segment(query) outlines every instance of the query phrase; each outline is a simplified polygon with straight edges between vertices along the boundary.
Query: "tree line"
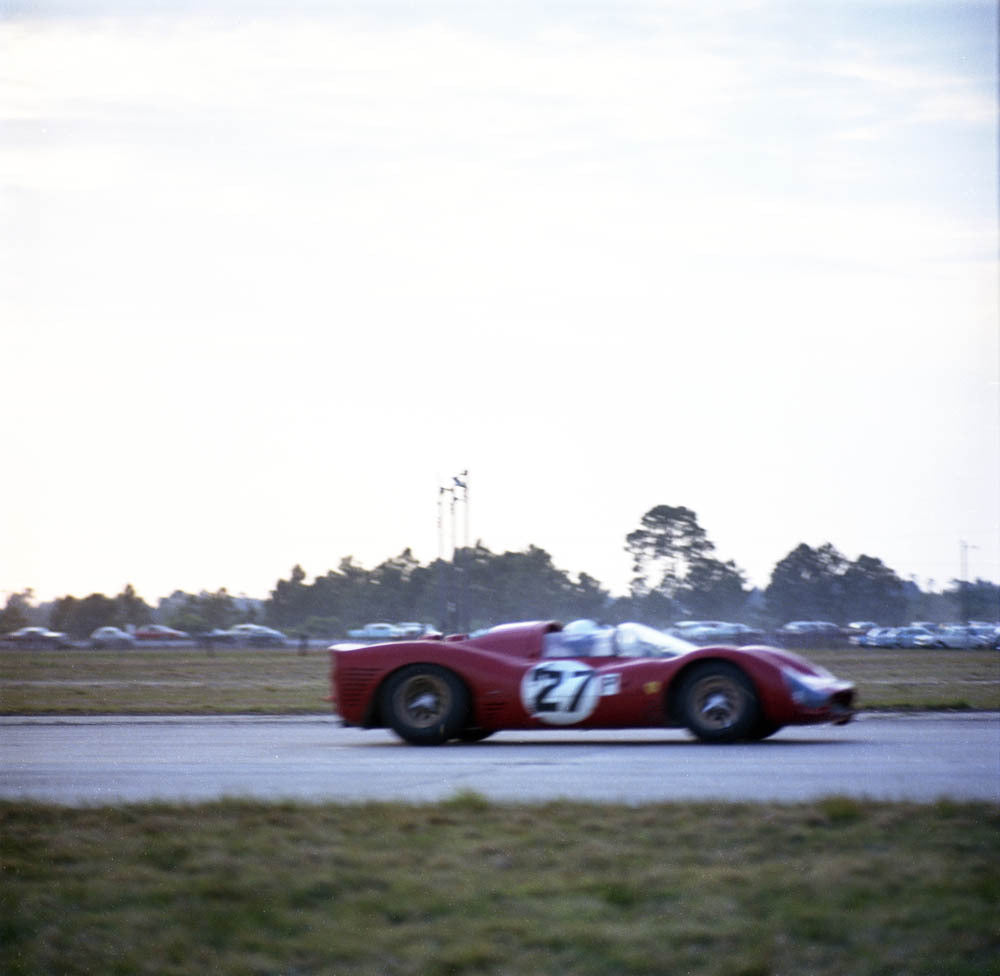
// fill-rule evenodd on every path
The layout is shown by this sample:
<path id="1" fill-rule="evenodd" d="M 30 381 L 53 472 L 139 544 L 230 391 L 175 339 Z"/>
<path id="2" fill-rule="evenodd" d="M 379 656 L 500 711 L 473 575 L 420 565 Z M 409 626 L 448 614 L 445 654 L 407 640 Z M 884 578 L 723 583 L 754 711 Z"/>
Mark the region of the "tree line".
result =
<path id="1" fill-rule="evenodd" d="M 628 595 L 615 596 L 589 573 L 571 574 L 557 567 L 549 553 L 533 544 L 523 551 L 494 553 L 481 543 L 457 549 L 451 559 L 421 564 L 408 549 L 368 570 L 346 555 L 335 568 L 310 580 L 298 564 L 262 600 L 230 594 L 226 589 L 192 594 L 177 590 L 151 607 L 129 584 L 114 598 L 98 593 L 81 598 L 66 595 L 47 605 L 33 606 L 31 590 L 11 595 L 0 613 L 0 634 L 34 622 L 82 639 L 101 625 L 136 626 L 155 621 L 195 634 L 244 622 L 264 623 L 287 632 L 332 638 L 369 621 L 413 621 L 431 624 L 447 632 L 467 631 L 511 620 L 590 618 L 610 623 L 636 619 L 662 628 L 679 619 L 733 619 L 768 629 L 792 619 L 871 620 L 891 626 L 913 620 L 997 619 L 1000 605 L 1000 586 L 985 580 L 955 581 L 942 593 L 926 593 L 871 555 L 849 560 L 828 542 L 815 549 L 801 542 L 775 565 L 765 590 L 748 587 L 745 573 L 731 560 L 722 561 L 694 512 L 683 506 L 658 505 L 648 511 L 624 542 L 633 563 Z"/>

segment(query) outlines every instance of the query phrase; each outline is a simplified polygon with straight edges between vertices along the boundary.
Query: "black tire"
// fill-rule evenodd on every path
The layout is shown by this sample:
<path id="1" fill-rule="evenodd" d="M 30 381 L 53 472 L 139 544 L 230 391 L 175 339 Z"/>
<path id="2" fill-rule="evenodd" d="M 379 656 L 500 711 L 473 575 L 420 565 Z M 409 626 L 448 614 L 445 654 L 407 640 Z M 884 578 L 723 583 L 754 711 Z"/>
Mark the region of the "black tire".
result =
<path id="1" fill-rule="evenodd" d="M 493 734 L 495 730 L 486 729 L 471 727 L 462 730 L 458 736 L 459 741 L 466 743 L 473 743 L 481 741 L 487 738 Z"/>
<path id="2" fill-rule="evenodd" d="M 747 741 L 761 741 L 773 735 L 777 732 L 781 730 L 783 726 L 765 719 L 761 718 L 756 725 L 747 736 Z"/>
<path id="3" fill-rule="evenodd" d="M 685 676 L 680 693 L 680 708 L 685 726 L 702 742 L 725 743 L 764 737 L 754 733 L 759 728 L 763 728 L 759 701 L 751 681 L 737 666 L 725 661 L 711 661 L 698 666 Z"/>
<path id="4" fill-rule="evenodd" d="M 469 709 L 468 694 L 462 682 L 453 672 L 439 666 L 427 664 L 406 666 L 391 677 L 383 688 L 381 704 L 383 718 L 396 734 L 409 743 L 419 745 L 438 745 L 458 736 L 465 726 Z"/>

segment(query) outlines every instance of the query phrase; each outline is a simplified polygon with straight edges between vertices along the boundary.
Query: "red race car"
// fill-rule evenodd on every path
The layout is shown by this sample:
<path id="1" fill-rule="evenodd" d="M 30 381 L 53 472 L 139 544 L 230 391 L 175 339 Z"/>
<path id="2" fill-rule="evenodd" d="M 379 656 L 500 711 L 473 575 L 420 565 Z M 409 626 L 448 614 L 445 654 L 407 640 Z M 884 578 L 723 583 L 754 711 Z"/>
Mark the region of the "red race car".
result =
<path id="1" fill-rule="evenodd" d="M 852 718 L 855 687 L 797 655 L 773 647 L 697 647 L 638 623 L 601 627 L 588 620 L 565 625 L 554 622 L 506 624 L 472 636 L 458 635 L 363 646 L 342 644 L 331 647 L 331 702 L 347 725 L 369 728 L 390 727 L 406 742 L 431 746 L 451 740 L 475 742 L 497 731 L 555 728 L 608 729 L 651 727 L 686 727 L 700 740 L 717 743 L 761 740 L 785 726 L 830 722 L 843 725 Z"/>

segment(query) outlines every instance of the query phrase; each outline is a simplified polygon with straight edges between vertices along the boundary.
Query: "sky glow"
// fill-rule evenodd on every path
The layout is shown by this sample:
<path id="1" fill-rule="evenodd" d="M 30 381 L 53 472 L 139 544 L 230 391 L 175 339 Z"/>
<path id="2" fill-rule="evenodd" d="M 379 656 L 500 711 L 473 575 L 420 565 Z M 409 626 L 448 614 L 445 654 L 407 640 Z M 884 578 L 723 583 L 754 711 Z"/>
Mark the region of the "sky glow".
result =
<path id="1" fill-rule="evenodd" d="M 969 575 L 1000 581 L 1000 350 L 998 346 L 996 6 L 951 0 L 471 3 L 208 3 L 62 2 L 0 7 L 0 285 L 6 473 L 0 493 L 0 595 L 32 586 L 39 598 L 118 591 L 130 581 L 149 602 L 177 588 L 263 595 L 298 562 L 311 579 L 350 555 L 369 568 L 409 546 L 423 562 L 438 556 L 437 486 L 469 469 L 471 535 L 496 552 L 539 545 L 570 573 L 586 572 L 622 593 L 630 576 L 623 538 L 655 504 L 689 506 L 718 548 L 763 587 L 775 563 L 801 542 L 879 557 L 902 576 L 939 589 L 960 574 L 960 543 L 967 542 Z"/>

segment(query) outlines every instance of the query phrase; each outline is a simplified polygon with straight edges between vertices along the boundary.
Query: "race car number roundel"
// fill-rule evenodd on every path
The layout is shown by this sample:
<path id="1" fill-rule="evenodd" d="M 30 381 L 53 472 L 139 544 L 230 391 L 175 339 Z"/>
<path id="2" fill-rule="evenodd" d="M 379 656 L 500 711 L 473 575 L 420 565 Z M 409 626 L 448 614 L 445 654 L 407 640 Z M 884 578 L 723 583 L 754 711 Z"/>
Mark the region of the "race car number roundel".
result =
<path id="1" fill-rule="evenodd" d="M 551 725 L 570 725 L 588 718 L 594 711 L 601 693 L 595 669 L 578 661 L 566 660 L 556 660 L 537 665 L 526 672 L 521 683 L 521 698 L 526 711 L 534 718 Z"/>

